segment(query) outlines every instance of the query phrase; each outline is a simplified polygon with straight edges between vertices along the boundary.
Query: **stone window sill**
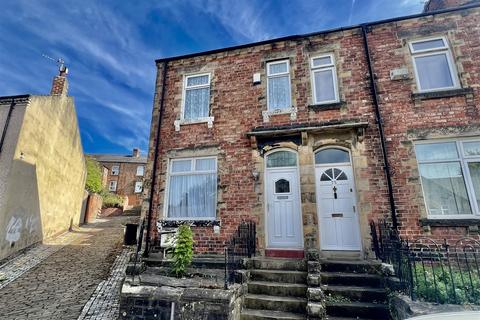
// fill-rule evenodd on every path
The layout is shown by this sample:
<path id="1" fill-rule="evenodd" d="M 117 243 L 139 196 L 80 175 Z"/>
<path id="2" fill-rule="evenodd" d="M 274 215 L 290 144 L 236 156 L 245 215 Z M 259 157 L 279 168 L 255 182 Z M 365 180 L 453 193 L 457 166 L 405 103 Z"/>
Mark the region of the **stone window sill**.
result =
<path id="1" fill-rule="evenodd" d="M 340 101 L 338 102 L 321 104 L 317 104 L 309 105 L 308 108 L 313 110 L 315 111 L 334 110 L 338 110 L 342 108 L 345 104 L 345 102 L 344 101 Z"/>
<path id="2" fill-rule="evenodd" d="M 290 114 L 291 121 L 292 120 L 296 120 L 297 118 L 297 108 L 295 107 L 290 107 L 292 108 L 283 109 L 271 110 L 263 111 L 262 113 L 264 122 L 269 122 L 271 116 L 279 115 L 284 114 Z"/>
<path id="3" fill-rule="evenodd" d="M 185 119 L 176 120 L 174 121 L 175 131 L 180 131 L 180 126 L 185 125 L 198 124 L 203 123 L 207 123 L 208 128 L 212 128 L 213 127 L 214 117 L 204 117 L 206 118 L 202 118 L 193 120 L 183 120 Z"/>
<path id="4" fill-rule="evenodd" d="M 437 91 L 424 92 L 420 92 L 412 93 L 412 99 L 415 101 L 434 99 L 446 98 L 460 96 L 464 96 L 473 94 L 473 89 L 471 88 L 459 88 L 457 89 L 453 89 Z"/>
<path id="5" fill-rule="evenodd" d="M 425 226 L 429 226 L 454 227 L 475 226 L 480 226 L 480 218 L 460 219 L 430 219 L 426 218 L 424 219 L 420 219 L 420 224 L 422 227 Z"/>
<path id="6" fill-rule="evenodd" d="M 159 221 L 160 225 L 165 228 L 173 228 L 178 227 L 183 224 L 188 224 L 195 227 L 205 227 L 216 226 L 220 226 L 220 220 L 187 220 L 189 219 L 183 220 L 171 220 L 165 219 Z"/>

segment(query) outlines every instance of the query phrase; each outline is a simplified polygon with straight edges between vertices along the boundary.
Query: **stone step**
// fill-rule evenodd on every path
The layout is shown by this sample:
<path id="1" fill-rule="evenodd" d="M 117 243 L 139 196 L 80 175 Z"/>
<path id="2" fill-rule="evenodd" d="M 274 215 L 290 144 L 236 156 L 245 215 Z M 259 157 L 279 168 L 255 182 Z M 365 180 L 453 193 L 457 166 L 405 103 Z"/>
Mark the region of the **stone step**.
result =
<path id="1" fill-rule="evenodd" d="M 279 311 L 265 310 L 243 309 L 241 313 L 241 320 L 276 320 L 274 319 L 283 320 L 303 320 L 307 318 L 304 315 L 300 314 Z"/>
<path id="2" fill-rule="evenodd" d="M 307 264 L 305 260 L 294 259 L 276 258 L 254 257 L 251 261 L 253 268 L 258 269 L 282 270 L 303 271 L 307 271 Z"/>
<path id="3" fill-rule="evenodd" d="M 327 295 L 337 296 L 341 297 L 346 298 L 352 301 L 371 302 L 382 303 L 386 301 L 387 297 L 387 293 L 386 289 L 352 286 L 325 285 L 322 285 L 321 287 Z"/>
<path id="4" fill-rule="evenodd" d="M 333 272 L 321 272 L 321 279 L 323 284 L 332 285 L 340 285 L 361 286 L 365 286 L 379 288 L 384 288 L 384 280 L 382 276 L 374 274 L 360 273 Z"/>
<path id="5" fill-rule="evenodd" d="M 336 317 L 328 316 L 327 314 L 326 320 L 370 320 L 366 318 L 350 317 Z"/>
<path id="6" fill-rule="evenodd" d="M 371 261 L 354 261 L 332 260 L 321 260 L 321 267 L 323 272 L 334 272 L 357 273 L 380 274 L 381 269 L 381 265 L 379 262 Z"/>
<path id="7" fill-rule="evenodd" d="M 385 320 L 390 319 L 389 310 L 387 305 L 374 303 L 360 302 L 327 302 L 327 313 L 329 316 L 344 317 L 350 317 L 353 315 L 357 317 L 371 319 L 380 319 Z"/>
<path id="8" fill-rule="evenodd" d="M 253 281 L 265 281 L 269 282 L 290 283 L 297 283 L 306 284 L 307 272 L 299 271 L 274 270 L 252 269 L 250 272 L 250 276 Z"/>
<path id="9" fill-rule="evenodd" d="M 293 297 L 284 297 L 267 295 L 253 294 L 247 293 L 244 298 L 244 306 L 249 309 L 262 310 L 271 310 L 287 312 L 305 314 L 306 305 L 307 301 L 303 298 Z"/>
<path id="10" fill-rule="evenodd" d="M 302 297 L 306 296 L 307 287 L 305 284 L 289 283 L 268 282 L 264 281 L 248 281 L 248 292 L 254 294 L 265 294 L 275 296 L 283 296 Z"/>

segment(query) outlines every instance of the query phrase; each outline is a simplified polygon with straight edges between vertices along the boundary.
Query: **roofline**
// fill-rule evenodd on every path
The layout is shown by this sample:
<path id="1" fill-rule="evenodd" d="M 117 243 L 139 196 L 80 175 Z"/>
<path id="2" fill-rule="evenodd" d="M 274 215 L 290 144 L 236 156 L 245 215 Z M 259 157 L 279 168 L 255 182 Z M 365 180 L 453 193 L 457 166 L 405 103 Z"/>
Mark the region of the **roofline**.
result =
<path id="1" fill-rule="evenodd" d="M 20 95 L 4 96 L 0 96 L 0 100 L 7 100 L 18 99 L 22 99 L 27 98 L 31 96 L 30 94 L 22 94 L 24 95 Z"/>
<path id="2" fill-rule="evenodd" d="M 263 45 L 281 41 L 298 40 L 304 38 L 337 32 L 350 30 L 365 27 L 369 27 L 394 22 L 434 15 L 459 11 L 475 8 L 479 8 L 480 4 L 469 5 L 453 8 L 451 8 L 429 12 L 423 12 L 416 14 L 369 22 L 360 24 L 336 28 L 315 32 L 303 34 L 293 35 L 244 44 L 228 47 L 221 48 L 205 51 L 182 55 L 167 57 L 154 60 L 156 63 L 165 62 L 212 54 L 229 51 Z"/>

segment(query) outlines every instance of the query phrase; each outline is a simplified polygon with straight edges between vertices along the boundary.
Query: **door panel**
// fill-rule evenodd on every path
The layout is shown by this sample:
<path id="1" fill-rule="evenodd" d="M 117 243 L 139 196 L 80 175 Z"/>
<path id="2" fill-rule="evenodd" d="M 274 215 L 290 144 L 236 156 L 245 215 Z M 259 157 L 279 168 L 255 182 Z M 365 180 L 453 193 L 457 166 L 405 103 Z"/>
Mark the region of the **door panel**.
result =
<path id="1" fill-rule="evenodd" d="M 352 167 L 346 165 L 317 166 L 316 171 L 317 209 L 319 218 L 321 247 L 324 250 L 361 250 L 360 238 L 359 225 L 355 207 L 356 206 Z"/>
<path id="2" fill-rule="evenodd" d="M 283 168 L 281 169 L 267 169 L 266 174 L 267 212 L 266 220 L 267 230 L 267 246 L 270 248 L 290 248 L 294 249 L 303 248 L 302 223 L 300 207 L 298 177 L 296 168 Z"/>

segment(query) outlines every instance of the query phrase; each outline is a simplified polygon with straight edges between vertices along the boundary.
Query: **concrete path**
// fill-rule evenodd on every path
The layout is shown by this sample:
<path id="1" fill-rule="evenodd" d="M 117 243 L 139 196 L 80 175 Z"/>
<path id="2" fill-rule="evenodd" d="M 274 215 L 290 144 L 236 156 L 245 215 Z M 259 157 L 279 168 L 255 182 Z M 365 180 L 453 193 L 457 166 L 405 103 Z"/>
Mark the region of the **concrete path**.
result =
<path id="1" fill-rule="evenodd" d="M 122 249 L 124 223 L 131 221 L 136 222 L 138 217 L 113 217 L 98 220 L 96 223 L 87 225 L 60 236 L 34 248 L 0 266 L 0 278 L 5 278 L 0 284 L 0 319 L 46 319 L 51 320 L 62 319 L 115 319 L 118 312 L 118 289 L 124 272 L 128 254 L 133 248 L 126 247 Z"/>

